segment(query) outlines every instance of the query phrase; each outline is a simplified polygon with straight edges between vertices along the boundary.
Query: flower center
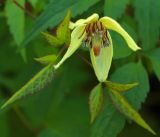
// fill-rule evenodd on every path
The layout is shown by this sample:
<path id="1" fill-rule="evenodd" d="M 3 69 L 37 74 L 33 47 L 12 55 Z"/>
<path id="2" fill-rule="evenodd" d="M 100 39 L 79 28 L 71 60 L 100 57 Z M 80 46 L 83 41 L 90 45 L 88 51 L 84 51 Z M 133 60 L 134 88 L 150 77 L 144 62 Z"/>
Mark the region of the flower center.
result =
<path id="1" fill-rule="evenodd" d="M 109 39 L 107 35 L 107 30 L 103 25 L 101 22 L 97 21 L 92 23 L 91 23 L 87 25 L 85 29 L 86 35 L 86 36 L 83 41 L 83 42 L 85 46 L 91 48 L 89 49 L 93 49 L 95 56 L 98 56 L 100 53 L 101 48 L 108 46 L 109 46 L 110 42 L 109 43 Z"/>

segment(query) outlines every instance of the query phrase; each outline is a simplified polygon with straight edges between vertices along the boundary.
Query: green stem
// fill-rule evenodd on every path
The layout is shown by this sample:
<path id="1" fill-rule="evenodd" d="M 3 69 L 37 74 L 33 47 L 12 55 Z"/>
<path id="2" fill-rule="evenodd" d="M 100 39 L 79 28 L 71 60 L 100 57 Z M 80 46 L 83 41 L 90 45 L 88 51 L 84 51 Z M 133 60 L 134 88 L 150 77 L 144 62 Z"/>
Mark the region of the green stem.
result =
<path id="1" fill-rule="evenodd" d="M 85 63 L 91 67 L 92 67 L 92 65 L 86 58 L 82 56 L 78 53 L 77 52 L 77 56 L 81 58 Z"/>

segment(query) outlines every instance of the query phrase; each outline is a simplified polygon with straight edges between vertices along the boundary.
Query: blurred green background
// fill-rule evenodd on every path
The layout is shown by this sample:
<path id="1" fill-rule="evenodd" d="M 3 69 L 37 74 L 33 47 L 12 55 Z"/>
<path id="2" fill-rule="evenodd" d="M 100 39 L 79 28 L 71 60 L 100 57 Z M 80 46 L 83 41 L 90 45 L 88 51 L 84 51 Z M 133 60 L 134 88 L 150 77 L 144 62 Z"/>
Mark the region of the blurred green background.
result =
<path id="1" fill-rule="evenodd" d="M 64 17 L 68 9 L 71 9 L 72 17 L 73 21 L 80 18 L 85 18 L 89 16 L 93 13 L 97 13 L 101 16 L 109 16 L 117 20 L 127 31 L 134 39 L 143 50 L 135 53 L 130 50 L 124 40 L 117 33 L 110 32 L 113 40 L 114 50 L 114 60 L 110 72 L 109 79 L 116 82 L 125 83 L 139 82 L 141 84 L 136 88 L 128 92 L 125 96 L 136 109 L 140 109 L 140 113 L 142 116 L 157 133 L 157 137 L 160 137 L 160 47 L 160 0 L 44 0 L 17 0 L 17 2 L 12 0 L 0 0 L 0 106 L 15 92 L 22 86 L 35 74 L 44 66 L 36 62 L 33 58 L 42 56 L 53 53 L 57 54 L 60 49 L 49 45 L 39 33 L 42 30 L 48 29 L 53 30 Z M 4 110 L 0 110 L 0 137 L 89 137 L 152 137 L 152 135 L 137 125 L 133 122 L 127 120 L 125 125 L 125 117 L 120 113 L 114 109 L 108 98 L 105 99 L 104 109 L 92 126 L 89 121 L 90 117 L 88 103 L 88 97 L 91 90 L 98 82 L 91 67 L 86 64 L 80 57 L 75 54 L 63 64 L 63 66 L 56 73 L 52 81 L 45 88 L 38 92 L 27 96 L 13 104 L 8 108 Z M 90 60 L 88 51 L 78 50 L 77 53 L 89 60 Z M 19 54 L 18 49 L 25 38 L 26 49 Z"/>

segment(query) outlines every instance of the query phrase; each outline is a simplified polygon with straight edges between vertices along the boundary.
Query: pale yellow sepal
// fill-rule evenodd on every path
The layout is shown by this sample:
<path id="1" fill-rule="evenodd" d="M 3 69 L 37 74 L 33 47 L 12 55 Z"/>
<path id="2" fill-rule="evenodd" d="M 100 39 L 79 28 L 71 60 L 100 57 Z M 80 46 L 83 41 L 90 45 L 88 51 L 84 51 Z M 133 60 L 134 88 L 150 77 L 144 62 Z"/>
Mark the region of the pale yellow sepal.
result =
<path id="1" fill-rule="evenodd" d="M 101 49 L 99 56 L 95 56 L 92 48 L 90 51 L 90 55 L 92 64 L 96 75 L 98 80 L 101 82 L 102 82 L 106 81 L 111 65 L 113 55 L 113 51 L 112 40 L 110 35 L 108 31 L 108 36 L 110 43 L 110 45 L 102 48 Z"/>
<path id="2" fill-rule="evenodd" d="M 75 23 L 74 23 L 70 21 L 69 26 L 69 27 L 72 31 L 75 27 Z"/>
<path id="3" fill-rule="evenodd" d="M 99 17 L 99 15 L 95 13 L 93 14 L 87 18 L 85 19 L 80 19 L 75 22 L 74 25 L 72 24 L 72 28 L 74 26 L 74 27 L 84 24 L 88 24 L 92 22 L 98 21 Z"/>
<path id="4" fill-rule="evenodd" d="M 60 65 L 68 58 L 78 49 L 81 44 L 82 41 L 85 35 L 84 28 L 85 30 L 85 25 L 81 25 L 77 27 L 76 27 L 73 31 L 71 35 L 71 42 L 66 53 L 65 54 L 58 64 L 54 66 L 55 69 L 59 68 Z"/>
<path id="5" fill-rule="evenodd" d="M 138 47 L 134 40 L 130 37 L 130 35 L 122 28 L 118 22 L 111 18 L 108 17 L 104 17 L 100 19 L 100 20 L 107 29 L 109 29 L 113 30 L 117 32 L 121 35 L 122 35 L 125 40 L 130 48 L 134 51 L 141 49 L 142 48 Z"/>

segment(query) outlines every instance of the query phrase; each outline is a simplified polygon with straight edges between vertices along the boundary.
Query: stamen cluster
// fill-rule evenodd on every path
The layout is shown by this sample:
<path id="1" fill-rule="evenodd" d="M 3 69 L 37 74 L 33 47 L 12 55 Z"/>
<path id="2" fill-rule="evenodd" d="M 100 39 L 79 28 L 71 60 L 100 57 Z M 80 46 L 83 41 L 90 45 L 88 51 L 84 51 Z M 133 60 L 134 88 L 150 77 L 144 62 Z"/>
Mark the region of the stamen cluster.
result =
<path id="1" fill-rule="evenodd" d="M 86 34 L 86 37 L 84 39 L 84 44 L 87 48 L 89 45 L 89 48 L 92 48 L 93 46 L 93 40 L 95 37 L 99 37 L 100 41 L 101 39 L 100 48 L 107 46 L 109 46 L 110 43 L 107 35 L 107 31 L 106 29 L 101 22 L 97 21 L 96 22 L 90 23 L 86 26 L 85 30 Z"/>

